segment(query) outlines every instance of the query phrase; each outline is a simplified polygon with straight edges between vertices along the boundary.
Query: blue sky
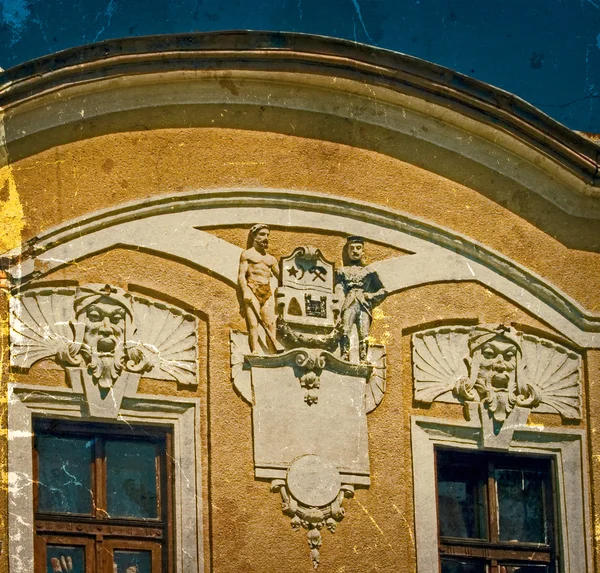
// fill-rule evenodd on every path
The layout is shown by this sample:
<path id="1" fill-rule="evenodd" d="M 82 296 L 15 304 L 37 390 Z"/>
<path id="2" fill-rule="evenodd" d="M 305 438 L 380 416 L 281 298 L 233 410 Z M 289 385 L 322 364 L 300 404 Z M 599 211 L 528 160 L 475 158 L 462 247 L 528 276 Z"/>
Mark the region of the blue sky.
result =
<path id="1" fill-rule="evenodd" d="M 0 0 L 0 67 L 8 68 L 33 58 L 71 47 L 111 38 L 166 33 L 243 29 L 293 31 L 335 36 L 402 52 L 446 66 L 516 94 L 573 129 L 600 133 L 600 0 L 410 0 L 56 0 Z"/>

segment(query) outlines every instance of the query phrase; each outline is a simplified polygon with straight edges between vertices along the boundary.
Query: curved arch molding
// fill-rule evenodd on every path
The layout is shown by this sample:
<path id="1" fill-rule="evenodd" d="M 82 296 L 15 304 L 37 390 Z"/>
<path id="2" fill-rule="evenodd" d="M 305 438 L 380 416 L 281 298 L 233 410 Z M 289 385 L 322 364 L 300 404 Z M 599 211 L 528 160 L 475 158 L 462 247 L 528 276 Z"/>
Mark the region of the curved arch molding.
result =
<path id="1" fill-rule="evenodd" d="M 4 264 L 15 291 L 70 263 L 113 248 L 136 248 L 168 258 L 175 258 L 195 268 L 208 271 L 232 286 L 236 285 L 240 248 L 202 230 L 219 225 L 250 225 L 259 221 L 278 227 L 307 228 L 361 235 L 368 239 L 407 251 L 412 254 L 373 263 L 390 293 L 417 286 L 440 281 L 475 281 L 502 295 L 561 333 L 582 348 L 600 348 L 600 315 L 592 314 L 544 279 L 498 253 L 465 237 L 416 218 L 371 204 L 318 194 L 277 189 L 219 189 L 218 190 L 171 195 L 128 204 L 65 223 L 40 235 L 4 257 Z"/>
<path id="2" fill-rule="evenodd" d="M 302 34 L 238 31 L 120 39 L 76 48 L 17 66 L 0 76 L 0 123 L 4 122 L 7 161 L 12 162 L 56 145 L 113 131 L 184 125 L 266 130 L 369 147 L 419 163 L 424 148 L 428 154 L 427 169 L 452 177 L 458 174 L 447 171 L 454 162 L 477 164 L 520 184 L 574 217 L 600 219 L 600 147 L 581 135 L 566 128 L 516 96 L 453 71 L 416 58 L 352 42 Z M 451 153 L 451 161 L 435 161 L 438 152 Z M 322 128 L 325 117 L 338 127 Z M 420 147 L 415 156 L 409 153 L 416 142 Z M 215 113 L 216 108 L 239 113 Z M 288 119 L 302 117 L 294 126 Z M 398 144 L 406 139 L 414 145 Z M 371 134 L 369 139 L 358 127 Z"/>

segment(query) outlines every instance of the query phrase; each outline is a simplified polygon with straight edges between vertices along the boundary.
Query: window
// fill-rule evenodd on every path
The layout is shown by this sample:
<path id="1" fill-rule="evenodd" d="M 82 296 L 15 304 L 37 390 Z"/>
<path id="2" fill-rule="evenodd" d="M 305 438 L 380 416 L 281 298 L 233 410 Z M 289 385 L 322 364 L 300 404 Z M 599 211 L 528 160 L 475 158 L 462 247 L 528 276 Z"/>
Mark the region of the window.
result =
<path id="1" fill-rule="evenodd" d="M 549 458 L 533 458 L 503 454 L 493 454 L 436 449 L 440 573 L 559 573 L 555 526 L 555 505 L 553 493 L 553 464 Z"/>
<path id="2" fill-rule="evenodd" d="M 171 469 L 168 463 L 171 437 L 168 431 L 149 427 L 85 424 L 53 420 L 39 420 L 34 423 L 34 467 L 35 479 L 34 498 L 36 535 L 35 544 L 35 573 L 157 573 L 170 570 L 171 552 L 169 531 L 171 499 Z"/>

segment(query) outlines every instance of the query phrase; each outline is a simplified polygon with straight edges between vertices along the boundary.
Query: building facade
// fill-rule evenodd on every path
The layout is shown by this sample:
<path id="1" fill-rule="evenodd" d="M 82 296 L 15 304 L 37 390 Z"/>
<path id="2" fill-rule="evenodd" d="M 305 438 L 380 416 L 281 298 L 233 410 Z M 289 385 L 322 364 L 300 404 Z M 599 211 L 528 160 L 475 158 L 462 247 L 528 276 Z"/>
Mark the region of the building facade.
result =
<path id="1" fill-rule="evenodd" d="M 414 571 L 420 573 L 583 573 L 597 570 L 600 491 L 597 474 L 600 449 L 595 385 L 600 377 L 600 205 L 597 144 L 551 120 L 515 96 L 421 60 L 346 42 L 302 35 L 244 32 L 127 39 L 74 49 L 7 70 L 0 90 L 3 215 L 2 380 L 4 441 L 0 452 L 4 483 L 0 506 L 4 525 L 0 571 L 128 573 L 144 572 Z"/>

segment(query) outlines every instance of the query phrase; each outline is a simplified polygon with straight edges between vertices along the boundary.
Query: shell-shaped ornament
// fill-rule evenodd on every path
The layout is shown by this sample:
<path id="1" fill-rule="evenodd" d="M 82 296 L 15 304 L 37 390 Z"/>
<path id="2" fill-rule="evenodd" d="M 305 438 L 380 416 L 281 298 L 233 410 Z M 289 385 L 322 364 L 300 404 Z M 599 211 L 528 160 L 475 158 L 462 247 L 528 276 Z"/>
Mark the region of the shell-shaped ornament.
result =
<path id="1" fill-rule="evenodd" d="M 581 391 L 582 363 L 581 356 L 561 345 L 548 340 L 525 334 L 522 338 L 522 349 L 523 355 L 522 366 L 519 370 L 518 378 L 520 387 L 530 387 L 538 396 L 539 402 L 560 413 L 563 418 L 570 419 L 581 419 Z"/>
<path id="2" fill-rule="evenodd" d="M 179 309 L 146 299 L 135 297 L 133 303 L 134 322 L 136 326 L 135 334 L 127 344 L 131 356 L 138 352 L 144 355 L 144 360 L 133 361 L 125 366 L 134 372 L 139 364 L 142 372 L 147 372 L 148 377 L 156 379 L 173 380 L 186 385 L 197 385 L 197 320 L 191 315 L 183 312 Z"/>
<path id="3" fill-rule="evenodd" d="M 68 365 L 76 365 L 81 361 L 77 355 L 83 339 L 83 333 L 79 325 L 74 322 L 73 304 L 75 291 L 66 290 L 35 290 L 10 299 L 10 366 L 20 368 L 29 368 L 38 361 L 51 357 Z"/>
<path id="4" fill-rule="evenodd" d="M 468 355 L 467 338 L 470 329 L 461 327 L 450 327 L 424 331 L 413 335 L 413 367 L 415 400 L 431 404 L 434 400 L 453 401 L 452 393 L 458 381 L 462 378 L 466 378 L 468 374 L 464 358 Z"/>

